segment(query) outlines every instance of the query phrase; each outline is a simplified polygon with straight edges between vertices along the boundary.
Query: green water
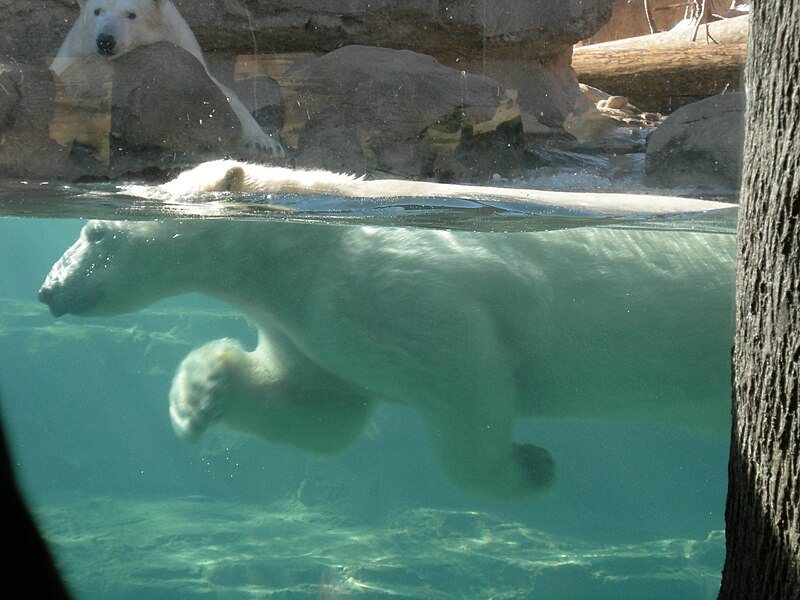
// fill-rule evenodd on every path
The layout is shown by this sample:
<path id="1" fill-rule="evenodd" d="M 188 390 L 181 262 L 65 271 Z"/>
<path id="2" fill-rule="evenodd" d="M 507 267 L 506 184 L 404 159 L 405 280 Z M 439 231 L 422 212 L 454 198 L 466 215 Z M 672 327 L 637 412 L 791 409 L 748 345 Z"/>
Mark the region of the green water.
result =
<path id="1" fill-rule="evenodd" d="M 652 314 L 652 336 L 677 338 L 647 347 L 669 349 L 659 360 L 674 367 L 674 382 L 708 375 L 711 411 L 703 411 L 703 419 L 717 422 L 716 432 L 655 419 L 531 416 L 517 422 L 514 438 L 533 441 L 551 452 L 558 464 L 558 485 L 538 501 L 496 503 L 459 490 L 444 474 L 419 411 L 393 404 L 380 405 L 364 432 L 348 449 L 327 458 L 213 427 L 196 445 L 176 438 L 166 409 L 170 382 L 183 357 L 202 344 L 228 336 L 252 349 L 258 335 L 239 309 L 196 293 L 168 298 L 134 312 L 111 317 L 53 317 L 35 295 L 51 267 L 79 234 L 83 216 L 117 217 L 130 207 L 83 197 L 79 206 L 50 206 L 51 219 L 24 218 L 17 207 L 0 224 L 0 358 L 2 410 L 18 473 L 31 507 L 76 598 L 93 599 L 429 598 L 612 599 L 709 599 L 715 597 L 724 553 L 723 524 L 727 446 L 725 403 L 729 394 L 725 369 L 732 326 L 733 240 L 730 219 L 684 219 L 644 223 L 647 232 L 671 241 L 659 255 L 657 242 L 639 260 L 655 264 L 684 247 L 688 267 L 694 268 L 697 239 L 727 258 L 714 276 L 728 291 L 730 306 L 715 292 L 707 298 L 717 316 L 700 320 L 688 313 L 665 329 Z M 539 236 L 569 230 L 587 231 L 609 222 L 594 215 L 508 215 L 481 207 L 402 208 L 386 223 L 364 208 L 340 206 L 337 214 L 295 219 L 294 228 L 320 227 L 319 221 L 353 219 L 344 228 L 397 225 L 398 214 L 406 235 L 447 229 L 473 250 L 504 247 L 510 236 Z M 587 372 L 569 358 L 609 353 L 608 365 L 627 353 L 612 339 L 590 336 L 559 346 L 579 326 L 627 342 L 633 333 L 577 318 L 547 324 L 551 355 L 563 357 L 557 371 L 564 388 L 591 389 L 611 398 L 621 390 L 603 388 L 620 379 Z M 562 296 L 590 265 L 584 260 L 554 279 L 545 307 L 566 306 L 577 298 Z M 611 313 L 620 306 L 596 306 L 617 296 L 595 286 L 580 296 L 600 314 Z M 710 343 L 703 363 L 688 367 L 680 352 Z M 669 394 L 671 383 L 657 399 L 661 406 L 681 406 Z M 631 274 L 647 301 L 650 280 Z M 647 339 L 648 315 L 642 314 L 636 335 Z M 615 232 L 590 238 L 614 245 Z M 146 206 L 137 215 L 153 218 L 158 211 Z M 248 211 L 247 219 L 259 219 L 258 209 Z"/>

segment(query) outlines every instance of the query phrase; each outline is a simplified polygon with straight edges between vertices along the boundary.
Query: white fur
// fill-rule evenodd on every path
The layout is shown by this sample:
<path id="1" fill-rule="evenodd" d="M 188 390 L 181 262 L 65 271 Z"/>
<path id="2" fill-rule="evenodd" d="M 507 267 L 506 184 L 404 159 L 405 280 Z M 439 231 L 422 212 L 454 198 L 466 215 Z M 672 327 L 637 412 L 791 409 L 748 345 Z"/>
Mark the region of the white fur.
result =
<path id="1" fill-rule="evenodd" d="M 68 34 L 51 65 L 51 69 L 59 76 L 78 58 L 98 54 L 112 60 L 142 46 L 164 41 L 179 46 L 194 56 L 204 67 L 209 77 L 225 95 L 242 126 L 242 147 L 250 151 L 259 151 L 270 155 L 283 156 L 285 152 L 279 142 L 265 133 L 236 95 L 212 76 L 208 69 L 200 48 L 189 27 L 170 0 L 80 0 L 81 10 L 78 19 Z M 100 36 L 110 36 L 115 42 L 113 48 L 106 53 L 100 53 L 98 43 Z"/>
<path id="2" fill-rule="evenodd" d="M 538 205 L 558 207 L 616 215 L 662 215 L 709 211 L 734 208 L 735 204 L 669 196 L 616 193 L 545 191 L 541 190 L 445 184 L 391 179 L 371 180 L 320 170 L 298 170 L 225 160 L 217 160 L 203 163 L 160 186 L 147 188 L 140 186 L 128 188 L 127 193 L 167 199 L 213 192 L 314 193 L 368 198 L 413 197 L 440 197 L 484 200 L 521 201 Z"/>
<path id="3" fill-rule="evenodd" d="M 554 481 L 554 463 L 545 449 L 510 441 L 517 416 L 628 418 L 727 430 L 734 252 L 734 236 L 666 231 L 584 228 L 539 233 L 479 234 L 433 230 L 246 221 L 165 221 L 142 222 L 90 222 L 48 275 L 39 294 L 54 314 L 105 315 L 134 311 L 164 297 L 192 291 L 208 294 L 241 308 L 259 329 L 259 345 L 249 353 L 233 340 L 217 340 L 193 351 L 181 364 L 170 391 L 170 413 L 177 433 L 193 440 L 217 421 L 273 441 L 321 452 L 337 451 L 359 434 L 376 402 L 395 402 L 415 408 L 424 418 L 445 473 L 460 488 L 496 499 L 521 499 L 540 493 Z"/>

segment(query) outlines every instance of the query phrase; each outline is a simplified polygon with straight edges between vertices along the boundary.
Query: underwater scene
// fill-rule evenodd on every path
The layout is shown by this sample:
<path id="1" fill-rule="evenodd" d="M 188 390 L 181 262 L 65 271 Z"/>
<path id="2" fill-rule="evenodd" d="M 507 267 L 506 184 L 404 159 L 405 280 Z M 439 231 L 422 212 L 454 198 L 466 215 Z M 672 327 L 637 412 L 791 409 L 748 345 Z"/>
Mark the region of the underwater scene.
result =
<path id="1" fill-rule="evenodd" d="M 724 519 L 730 412 L 730 351 L 734 322 L 735 211 L 655 217 L 554 209 L 532 203 L 425 198 L 382 200 L 242 194 L 192 206 L 130 200 L 107 185 L 20 186 L 0 192 L 0 387 L 3 419 L 22 490 L 71 592 L 79 599 L 365 599 L 708 600 L 716 597 L 724 555 Z"/>

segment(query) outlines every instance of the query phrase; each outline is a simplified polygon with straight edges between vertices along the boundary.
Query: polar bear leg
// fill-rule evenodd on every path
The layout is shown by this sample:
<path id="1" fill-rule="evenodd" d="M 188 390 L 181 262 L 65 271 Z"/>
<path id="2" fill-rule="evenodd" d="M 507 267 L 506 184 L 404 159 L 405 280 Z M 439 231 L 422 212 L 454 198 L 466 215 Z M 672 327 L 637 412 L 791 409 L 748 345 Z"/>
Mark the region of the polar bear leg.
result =
<path id="1" fill-rule="evenodd" d="M 249 111 L 235 94 L 210 74 L 207 69 L 209 76 L 227 98 L 231 108 L 240 122 L 242 129 L 242 138 L 240 146 L 248 153 L 257 155 L 261 153 L 280 158 L 285 158 L 285 151 L 279 140 L 263 131 L 261 127 Z"/>
<path id="2" fill-rule="evenodd" d="M 471 418 L 465 418 L 464 414 L 437 415 L 426 410 L 426 417 L 434 447 L 446 476 L 455 485 L 468 492 L 496 501 L 512 501 L 525 500 L 543 495 L 553 486 L 556 480 L 556 468 L 552 455 L 545 449 L 531 444 L 511 443 L 512 420 L 497 419 L 486 413 L 483 418 L 473 410 L 464 408 Z"/>
<path id="3" fill-rule="evenodd" d="M 498 501 L 524 500 L 543 495 L 556 481 L 555 461 L 547 450 L 533 445 L 512 442 L 513 429 L 518 416 L 519 390 L 502 339 L 496 335 L 492 320 L 479 318 L 477 311 L 469 323 L 470 338 L 453 346 L 470 348 L 471 352 L 458 355 L 463 367 L 457 371 L 433 370 L 425 383 L 430 400 L 419 406 L 444 471 L 453 484 L 468 492 Z"/>
<path id="4" fill-rule="evenodd" d="M 229 365 L 230 361 L 239 359 L 244 353 L 240 345 L 232 340 L 218 340 L 193 351 L 183 360 L 173 380 L 169 395 L 170 415 L 174 430 L 182 438 L 195 441 L 212 425 L 220 421 L 224 415 L 226 400 L 230 393 L 230 382 Z"/>
<path id="5" fill-rule="evenodd" d="M 191 352 L 181 363 L 170 390 L 170 415 L 174 429 L 179 436 L 193 441 L 198 439 L 208 427 L 218 422 L 269 441 L 289 444 L 312 452 L 324 454 L 339 451 L 348 445 L 360 434 L 372 414 L 374 403 L 356 388 L 331 375 L 291 348 L 285 348 L 285 340 L 275 344 L 262 333 L 256 351 L 246 352 L 237 341 L 225 339 L 211 342 Z"/>

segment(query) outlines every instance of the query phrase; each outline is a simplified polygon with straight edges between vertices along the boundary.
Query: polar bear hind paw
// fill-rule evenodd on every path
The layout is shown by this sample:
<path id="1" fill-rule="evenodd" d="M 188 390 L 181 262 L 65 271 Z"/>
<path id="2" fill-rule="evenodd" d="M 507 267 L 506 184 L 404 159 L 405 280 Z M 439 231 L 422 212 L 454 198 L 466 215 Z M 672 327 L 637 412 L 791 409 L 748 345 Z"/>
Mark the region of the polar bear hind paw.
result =
<path id="1" fill-rule="evenodd" d="M 169 396 L 171 422 L 177 435 L 182 438 L 195 441 L 212 425 L 220 420 L 224 416 L 225 401 L 230 392 L 230 369 L 232 364 L 241 358 L 245 350 L 234 340 L 222 339 L 207 344 L 193 351 L 184 358 L 173 380 Z"/>
<path id="2" fill-rule="evenodd" d="M 512 455 L 514 460 L 523 470 L 533 492 L 537 494 L 546 492 L 552 488 L 557 480 L 557 475 L 555 462 L 550 452 L 543 448 L 532 444 L 514 443 L 512 447 Z"/>

